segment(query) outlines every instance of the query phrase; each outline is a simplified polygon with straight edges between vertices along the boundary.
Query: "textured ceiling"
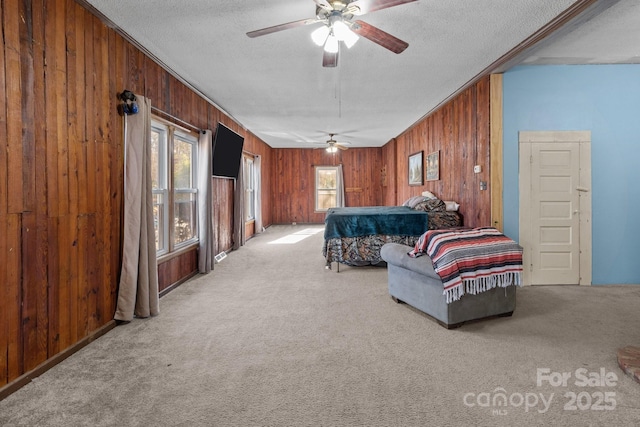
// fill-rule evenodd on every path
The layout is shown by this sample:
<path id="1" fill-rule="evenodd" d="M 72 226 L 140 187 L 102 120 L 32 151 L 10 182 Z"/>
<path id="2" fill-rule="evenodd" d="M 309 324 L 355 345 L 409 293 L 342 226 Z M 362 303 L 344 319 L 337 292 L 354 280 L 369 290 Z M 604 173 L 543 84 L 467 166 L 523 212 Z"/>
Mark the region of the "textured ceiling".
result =
<path id="1" fill-rule="evenodd" d="M 395 54 L 366 39 L 360 39 L 352 49 L 341 48 L 338 68 L 322 68 L 322 48 L 313 44 L 309 35 L 318 25 L 303 26 L 256 38 L 248 38 L 245 32 L 316 16 L 314 0 L 253 0 L 231 1 L 192 0 L 176 2 L 164 0 L 84 0 L 187 83 L 272 147 L 316 147 L 335 132 L 337 141 L 349 142 L 353 148 L 382 146 L 408 128 L 496 61 L 574 4 L 574 0 L 423 0 L 365 14 L 359 18 L 409 43 L 409 47 L 401 54 Z M 613 6 L 563 37 L 560 41 L 535 52 L 525 63 L 571 63 L 638 62 L 640 3 L 636 0 L 609 1 Z"/>
<path id="2" fill-rule="evenodd" d="M 623 0 L 600 13 L 595 18 L 576 28 L 565 36 L 555 39 L 551 45 L 541 48 L 521 63 L 526 65 L 545 64 L 607 64 L 640 63 L 640 0 Z"/>

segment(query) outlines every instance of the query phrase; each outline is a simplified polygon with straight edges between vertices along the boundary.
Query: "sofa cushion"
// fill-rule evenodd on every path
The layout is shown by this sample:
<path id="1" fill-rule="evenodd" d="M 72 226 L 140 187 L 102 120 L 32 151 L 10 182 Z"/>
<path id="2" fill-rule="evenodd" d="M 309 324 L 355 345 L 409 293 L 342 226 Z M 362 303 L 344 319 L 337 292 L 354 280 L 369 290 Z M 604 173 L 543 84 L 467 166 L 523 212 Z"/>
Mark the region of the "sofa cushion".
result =
<path id="1" fill-rule="evenodd" d="M 440 278 L 435 271 L 431 259 L 426 255 L 416 258 L 411 258 L 408 254 L 413 248 L 405 245 L 394 243 L 385 243 L 381 249 L 381 258 L 389 264 L 407 269 L 423 275 L 433 279 L 440 280 Z"/>

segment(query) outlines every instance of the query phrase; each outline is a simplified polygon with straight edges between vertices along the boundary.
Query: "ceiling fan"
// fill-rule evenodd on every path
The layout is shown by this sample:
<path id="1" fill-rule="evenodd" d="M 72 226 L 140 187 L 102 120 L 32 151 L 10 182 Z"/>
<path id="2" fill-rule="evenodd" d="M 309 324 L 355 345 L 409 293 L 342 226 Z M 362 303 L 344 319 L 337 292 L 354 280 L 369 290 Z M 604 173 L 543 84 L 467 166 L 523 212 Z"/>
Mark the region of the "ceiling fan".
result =
<path id="1" fill-rule="evenodd" d="M 339 46 L 341 40 L 349 49 L 358 40 L 359 36 L 366 38 L 397 54 L 401 53 L 408 47 L 408 43 L 393 36 L 376 27 L 361 20 L 352 20 L 357 16 L 403 4 L 413 2 L 418 0 L 313 0 L 316 4 L 316 16 L 312 18 L 299 20 L 248 32 L 247 36 L 253 38 L 301 26 L 320 23 L 323 25 L 311 33 L 312 40 L 319 46 L 324 46 L 323 67 L 336 67 L 338 62 Z"/>
<path id="2" fill-rule="evenodd" d="M 329 138 L 326 142 L 318 144 L 327 144 L 326 151 L 330 153 L 334 153 L 338 151 L 338 149 L 342 150 L 346 150 L 349 148 L 344 146 L 350 144 L 349 142 L 339 142 L 334 139 L 335 134 L 329 133 Z M 319 148 L 321 147 L 316 147 Z"/>

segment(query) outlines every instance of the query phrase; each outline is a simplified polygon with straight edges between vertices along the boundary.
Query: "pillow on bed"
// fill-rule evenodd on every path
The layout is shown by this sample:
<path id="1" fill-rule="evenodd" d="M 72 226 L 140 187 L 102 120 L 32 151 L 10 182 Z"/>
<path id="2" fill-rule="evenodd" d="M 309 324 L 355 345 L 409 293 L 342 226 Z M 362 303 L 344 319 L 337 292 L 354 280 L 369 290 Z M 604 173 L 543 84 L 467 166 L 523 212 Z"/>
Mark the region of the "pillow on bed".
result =
<path id="1" fill-rule="evenodd" d="M 435 199 L 437 198 L 434 194 L 429 191 L 424 191 L 423 193 L 422 191 L 422 196 L 423 196 L 430 199 Z"/>
<path id="2" fill-rule="evenodd" d="M 405 206 L 409 207 L 413 209 L 419 203 L 425 200 L 425 196 L 415 196 L 410 198 L 403 203 L 403 206 Z"/>
<path id="3" fill-rule="evenodd" d="M 459 204 L 453 201 L 445 201 L 446 210 L 449 211 L 458 211 L 459 205 Z"/>
<path id="4" fill-rule="evenodd" d="M 414 209 L 417 210 L 428 212 L 441 211 L 445 211 L 446 207 L 445 202 L 439 199 L 436 198 L 432 199 L 427 199 L 422 201 L 415 206 Z"/>

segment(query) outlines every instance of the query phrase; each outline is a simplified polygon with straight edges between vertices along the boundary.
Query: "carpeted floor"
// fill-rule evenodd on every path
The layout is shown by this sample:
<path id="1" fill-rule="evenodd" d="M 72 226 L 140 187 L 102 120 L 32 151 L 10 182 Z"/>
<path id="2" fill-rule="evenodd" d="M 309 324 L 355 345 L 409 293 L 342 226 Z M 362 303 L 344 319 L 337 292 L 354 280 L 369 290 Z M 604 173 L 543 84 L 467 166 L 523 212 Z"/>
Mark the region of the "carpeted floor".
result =
<path id="1" fill-rule="evenodd" d="M 386 269 L 377 267 L 354 268 L 341 266 L 340 273 L 324 269 L 320 226 L 273 226 L 224 259 L 211 274 L 197 277 L 161 298 L 161 315 L 118 327 L 0 402 L 0 426 L 472 426 L 554 425 L 575 426 L 640 426 L 640 385 L 617 366 L 616 349 L 629 345 L 640 345 L 640 286 L 530 287 L 519 289 L 515 315 L 466 325 L 449 331 L 414 309 L 393 302 L 386 290 Z M 295 243 L 271 243 L 292 233 L 303 239 Z"/>

